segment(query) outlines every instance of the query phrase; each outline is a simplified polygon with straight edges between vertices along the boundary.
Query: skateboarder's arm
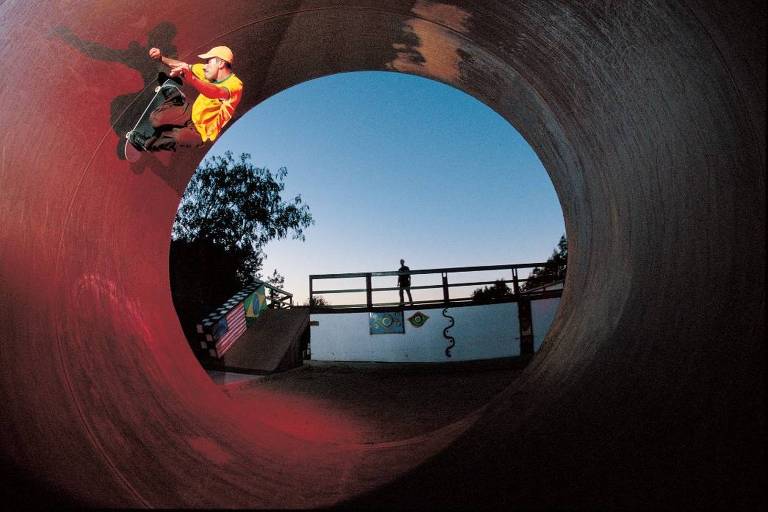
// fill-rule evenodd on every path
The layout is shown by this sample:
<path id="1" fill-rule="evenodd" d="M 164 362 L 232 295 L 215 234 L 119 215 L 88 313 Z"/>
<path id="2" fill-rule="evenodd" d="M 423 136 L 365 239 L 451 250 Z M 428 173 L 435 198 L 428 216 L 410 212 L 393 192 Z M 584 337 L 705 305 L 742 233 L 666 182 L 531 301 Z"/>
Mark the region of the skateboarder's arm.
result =
<path id="1" fill-rule="evenodd" d="M 184 62 L 164 56 L 158 48 L 151 48 L 149 51 L 149 55 L 152 59 L 159 60 L 164 64 L 170 68 L 174 68 L 183 65 L 187 65 Z"/>
<path id="2" fill-rule="evenodd" d="M 174 59 L 168 57 L 162 56 L 160 60 L 164 64 L 170 68 L 173 68 L 183 64 L 186 64 L 181 61 Z"/>
<path id="3" fill-rule="evenodd" d="M 187 83 L 191 84 L 198 92 L 209 98 L 225 100 L 230 99 L 230 92 L 227 88 L 218 86 L 210 82 L 199 79 L 191 70 L 185 73 L 185 78 L 187 79 Z"/>
<path id="4" fill-rule="evenodd" d="M 231 94 L 229 90 L 225 87 L 218 86 L 197 76 L 192 70 L 192 66 L 185 63 L 181 63 L 171 69 L 170 76 L 176 76 L 180 75 L 201 94 L 209 98 L 225 100 L 229 99 Z"/>
<path id="5" fill-rule="evenodd" d="M 227 88 L 218 86 L 205 80 L 202 80 L 195 75 L 190 64 L 163 56 L 158 48 L 152 48 L 149 52 L 150 57 L 157 60 L 160 60 L 171 68 L 170 76 L 177 76 L 181 75 L 203 95 L 210 98 L 217 99 L 226 100 L 230 98 L 231 94 Z"/>

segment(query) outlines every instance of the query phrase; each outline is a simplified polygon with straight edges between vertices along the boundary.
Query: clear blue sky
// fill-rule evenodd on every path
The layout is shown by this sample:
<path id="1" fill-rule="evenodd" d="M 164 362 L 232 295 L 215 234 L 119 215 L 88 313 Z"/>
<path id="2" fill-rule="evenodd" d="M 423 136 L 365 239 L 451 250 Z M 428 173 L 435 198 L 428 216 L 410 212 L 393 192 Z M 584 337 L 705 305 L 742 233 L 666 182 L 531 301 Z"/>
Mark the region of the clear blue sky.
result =
<path id="1" fill-rule="evenodd" d="M 263 273 L 267 277 L 275 268 L 286 277 L 285 287 L 302 303 L 308 298 L 308 274 L 396 270 L 402 257 L 411 269 L 532 262 L 548 259 L 564 231 L 562 211 L 550 179 L 533 150 L 509 123 L 476 99 L 446 85 L 418 77 L 396 73 L 362 72 L 333 75 L 301 84 L 273 96 L 247 113 L 216 142 L 209 154 L 249 152 L 255 165 L 276 170 L 284 165 L 288 171 L 284 198 L 302 194 L 316 221 L 306 232 L 306 242 L 288 239 L 269 243 Z"/>

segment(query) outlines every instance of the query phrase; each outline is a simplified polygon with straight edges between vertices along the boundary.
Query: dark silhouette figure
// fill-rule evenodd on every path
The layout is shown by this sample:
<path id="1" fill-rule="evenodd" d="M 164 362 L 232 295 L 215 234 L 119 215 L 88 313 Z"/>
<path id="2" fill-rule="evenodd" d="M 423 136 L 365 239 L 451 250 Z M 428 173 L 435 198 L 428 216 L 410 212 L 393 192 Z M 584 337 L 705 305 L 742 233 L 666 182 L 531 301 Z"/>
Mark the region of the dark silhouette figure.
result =
<path id="1" fill-rule="evenodd" d="M 404 306 L 404 290 L 406 294 L 407 293 L 410 305 L 413 306 L 413 301 L 410 289 L 411 284 L 411 280 L 410 271 L 409 267 L 405 265 L 405 262 L 402 258 L 400 261 L 401 267 L 397 270 L 401 273 L 398 277 L 399 296 L 400 302 L 400 306 Z"/>
<path id="2" fill-rule="evenodd" d="M 123 159 L 122 151 L 125 133 L 130 130 L 140 117 L 152 94 L 141 100 L 142 93 L 148 89 L 152 91 L 154 83 L 164 81 L 164 75 L 160 75 L 161 68 L 159 64 L 147 57 L 149 49 L 154 47 L 158 48 L 166 55 L 175 56 L 177 51 L 172 42 L 177 32 L 175 25 L 164 21 L 151 29 L 147 35 L 147 43 L 145 47 L 136 41 L 131 41 L 126 49 L 110 48 L 96 42 L 83 40 L 67 27 L 61 26 L 55 28 L 54 34 L 72 47 L 91 58 L 102 61 L 115 62 L 128 66 L 141 74 L 144 86 L 141 90 L 116 97 L 111 103 L 110 124 L 118 137 L 117 154 Z"/>

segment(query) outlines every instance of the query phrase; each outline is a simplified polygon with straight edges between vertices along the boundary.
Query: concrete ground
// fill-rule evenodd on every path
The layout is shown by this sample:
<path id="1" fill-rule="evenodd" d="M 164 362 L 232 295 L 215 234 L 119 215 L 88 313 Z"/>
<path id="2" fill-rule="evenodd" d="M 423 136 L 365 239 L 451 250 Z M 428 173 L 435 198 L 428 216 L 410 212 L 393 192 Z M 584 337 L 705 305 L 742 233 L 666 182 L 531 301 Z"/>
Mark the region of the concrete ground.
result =
<path id="1" fill-rule="evenodd" d="M 356 425 L 356 442 L 375 443 L 398 441 L 425 434 L 455 422 L 483 406 L 516 379 L 524 366 L 524 361 L 508 361 L 500 364 L 456 364 L 444 369 L 428 365 L 353 364 L 309 365 L 287 372 L 270 376 L 238 380 L 231 379 L 222 385 L 228 395 L 235 399 L 257 399 L 254 405 L 258 407 L 258 400 L 267 391 L 271 397 L 277 392 L 287 407 L 293 402 L 299 407 L 306 407 L 308 401 L 316 407 L 347 418 Z"/>

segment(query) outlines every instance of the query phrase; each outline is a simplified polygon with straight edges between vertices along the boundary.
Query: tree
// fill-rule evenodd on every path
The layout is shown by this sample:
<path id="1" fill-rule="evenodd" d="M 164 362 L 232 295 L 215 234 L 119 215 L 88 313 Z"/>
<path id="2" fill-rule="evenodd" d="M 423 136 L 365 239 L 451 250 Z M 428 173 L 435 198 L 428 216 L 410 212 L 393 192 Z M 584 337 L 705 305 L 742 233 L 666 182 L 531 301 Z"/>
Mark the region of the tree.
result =
<path id="1" fill-rule="evenodd" d="M 567 261 L 568 255 L 566 235 L 562 235 L 557 245 L 557 249 L 555 249 L 550 257 L 545 263 L 543 268 L 537 267 L 533 269 L 528 279 L 521 287 L 524 292 L 540 286 L 564 279 L 567 271 Z"/>
<path id="2" fill-rule="evenodd" d="M 304 306 L 315 307 L 325 307 L 329 305 L 325 298 L 322 296 L 314 296 L 309 299 L 303 304 Z"/>
<path id="3" fill-rule="evenodd" d="M 475 289 L 472 295 L 472 301 L 478 303 L 488 303 L 503 299 L 512 295 L 512 292 L 503 279 L 500 279 L 495 281 L 493 285 Z"/>
<path id="4" fill-rule="evenodd" d="M 170 259 L 172 296 L 182 325 L 190 340 L 194 339 L 194 325 L 203 317 L 257 277 L 265 257 L 263 248 L 268 241 L 289 237 L 304 241 L 304 230 L 314 223 L 309 208 L 298 195 L 290 201 L 283 200 L 280 193 L 284 190 L 287 171 L 284 167 L 273 173 L 268 169 L 255 167 L 250 161 L 250 155 L 244 153 L 236 160 L 230 152 L 205 160 L 195 173 L 182 199 L 173 225 Z M 270 278 L 275 285 L 284 283 L 284 278 L 276 271 Z"/>
<path id="5" fill-rule="evenodd" d="M 266 243 L 274 239 L 284 239 L 290 234 L 293 239 L 305 240 L 304 230 L 314 223 L 308 205 L 302 203 L 300 194 L 291 201 L 284 201 L 281 196 L 287 171 L 284 167 L 273 174 L 268 168 L 256 168 L 250 161 L 251 155 L 242 153 L 237 161 L 229 151 L 222 156 L 215 156 L 206 160 L 197 170 L 185 192 L 175 218 L 172 234 L 173 241 L 194 242 L 203 242 L 221 249 L 237 257 L 237 278 L 241 285 L 247 285 L 261 268 L 264 257 L 263 248 Z"/>
<path id="6" fill-rule="evenodd" d="M 272 274 L 264 280 L 269 284 L 277 288 L 282 289 L 284 288 L 285 277 L 279 273 L 277 269 L 274 269 Z M 275 307 L 276 302 L 278 299 L 278 293 L 271 289 L 269 290 L 270 302 L 271 307 Z"/>
<path id="7" fill-rule="evenodd" d="M 284 286 L 285 281 L 285 277 L 279 273 L 277 269 L 274 269 L 271 275 L 264 280 L 274 287 L 282 289 Z"/>

